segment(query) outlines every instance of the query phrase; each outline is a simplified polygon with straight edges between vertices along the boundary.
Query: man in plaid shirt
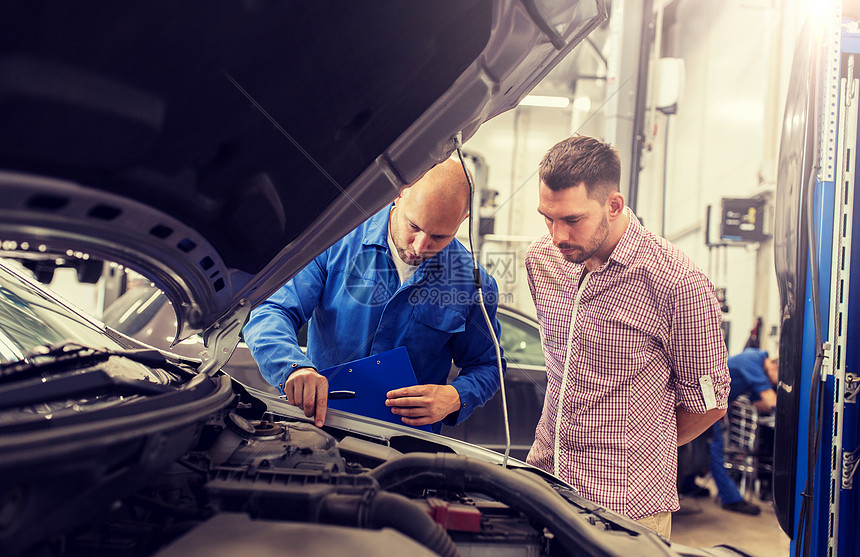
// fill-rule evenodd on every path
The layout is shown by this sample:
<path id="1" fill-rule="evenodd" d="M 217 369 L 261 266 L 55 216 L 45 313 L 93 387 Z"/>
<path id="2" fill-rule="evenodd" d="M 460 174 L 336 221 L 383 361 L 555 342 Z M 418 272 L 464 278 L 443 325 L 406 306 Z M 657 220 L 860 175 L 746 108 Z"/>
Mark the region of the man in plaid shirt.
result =
<path id="1" fill-rule="evenodd" d="M 677 447 L 694 439 L 726 413 L 729 386 L 727 354 L 720 327 L 721 312 L 710 282 L 690 259 L 669 242 L 645 229 L 627 206 L 620 190 L 620 159 L 615 149 L 591 137 L 575 136 L 556 144 L 540 163 L 539 212 L 544 218 L 550 233 L 529 247 L 526 258 L 530 290 L 536 306 L 547 366 L 547 394 L 528 462 L 569 482 L 586 498 L 637 521 L 669 537 L 672 511 L 680 509 L 677 492 Z"/>

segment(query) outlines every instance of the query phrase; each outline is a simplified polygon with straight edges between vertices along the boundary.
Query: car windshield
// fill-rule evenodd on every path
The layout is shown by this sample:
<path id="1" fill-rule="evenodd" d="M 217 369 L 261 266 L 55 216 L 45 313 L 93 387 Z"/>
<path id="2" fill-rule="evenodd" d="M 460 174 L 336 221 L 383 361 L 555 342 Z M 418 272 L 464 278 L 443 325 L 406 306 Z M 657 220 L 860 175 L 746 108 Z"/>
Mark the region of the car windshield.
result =
<path id="1" fill-rule="evenodd" d="M 59 303 L 25 280 L 11 272 L 8 268 L 0 263 L 0 363 L 20 360 L 30 351 L 40 346 L 60 344 L 71 340 L 90 346 L 112 349 L 123 348 L 95 325 L 73 311 Z"/>
<path id="2" fill-rule="evenodd" d="M 161 307 L 167 302 L 167 298 L 159 289 L 152 285 L 139 285 L 128 290 L 107 308 L 105 310 L 102 318 L 105 324 L 130 336 L 138 334 L 156 315 Z M 176 328 L 175 319 L 171 327 Z"/>
<path id="3" fill-rule="evenodd" d="M 169 323 L 165 323 L 163 318 L 159 316 L 159 310 L 169 301 L 163 292 L 153 285 L 149 284 L 132 286 L 105 309 L 102 319 L 107 326 L 122 333 L 147 343 L 167 349 L 171 348 L 168 340 L 168 345 L 162 346 L 155 337 L 141 333 L 145 328 L 158 331 L 166 330 L 175 331 L 177 326 L 175 316 L 171 310 Z M 303 348 L 307 346 L 307 332 L 308 326 L 306 322 L 297 332 L 297 339 L 299 346 Z"/>
<path id="4" fill-rule="evenodd" d="M 45 420 L 84 417 L 93 411 L 117 406 L 169 390 L 179 379 L 177 368 L 159 360 L 158 353 L 128 349 L 111 338 L 102 328 L 16 273 L 16 263 L 0 260 L 0 380 L 0 426 L 35 427 Z"/>

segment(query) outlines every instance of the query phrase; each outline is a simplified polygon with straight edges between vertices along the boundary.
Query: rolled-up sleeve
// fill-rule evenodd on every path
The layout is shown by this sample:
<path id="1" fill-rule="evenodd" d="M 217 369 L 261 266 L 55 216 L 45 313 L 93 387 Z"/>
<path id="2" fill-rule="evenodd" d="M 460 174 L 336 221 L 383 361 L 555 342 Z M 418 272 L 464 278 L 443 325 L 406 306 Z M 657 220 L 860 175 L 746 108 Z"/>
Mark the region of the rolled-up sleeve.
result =
<path id="1" fill-rule="evenodd" d="M 668 354 L 677 389 L 677 403 L 685 410 L 695 413 L 703 413 L 710 409 L 706 402 L 705 395 L 712 385 L 715 408 L 727 408 L 730 388 L 730 377 L 727 365 L 727 351 L 721 328 L 722 314 L 711 283 L 703 274 L 697 271 L 692 271 L 684 276 L 674 289 L 668 301 L 668 308 L 670 327 L 668 342 Z M 710 381 L 701 381 L 704 376 L 710 377 Z"/>

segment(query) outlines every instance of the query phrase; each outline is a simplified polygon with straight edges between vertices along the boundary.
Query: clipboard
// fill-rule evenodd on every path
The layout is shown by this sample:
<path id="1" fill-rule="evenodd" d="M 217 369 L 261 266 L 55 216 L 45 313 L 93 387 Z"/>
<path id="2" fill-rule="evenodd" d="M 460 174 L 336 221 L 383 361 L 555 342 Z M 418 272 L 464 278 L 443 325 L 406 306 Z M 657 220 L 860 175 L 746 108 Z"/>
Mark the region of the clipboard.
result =
<path id="1" fill-rule="evenodd" d="M 337 399 L 329 399 L 327 407 L 406 426 L 401 420 L 402 417 L 392 413 L 391 408 L 385 405 L 386 393 L 393 389 L 417 385 L 417 380 L 405 347 L 399 347 L 392 350 L 329 368 L 318 372 L 328 379 L 330 391 L 355 391 L 355 398 Z M 432 432 L 430 425 L 408 426 L 425 431 Z"/>

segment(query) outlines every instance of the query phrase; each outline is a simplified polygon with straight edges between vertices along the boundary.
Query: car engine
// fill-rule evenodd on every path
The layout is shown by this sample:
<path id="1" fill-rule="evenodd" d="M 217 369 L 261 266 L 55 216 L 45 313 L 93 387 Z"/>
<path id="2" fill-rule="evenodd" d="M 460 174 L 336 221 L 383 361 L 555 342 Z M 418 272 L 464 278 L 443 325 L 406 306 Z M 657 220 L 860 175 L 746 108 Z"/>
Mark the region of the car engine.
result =
<path id="1" fill-rule="evenodd" d="M 394 436 L 385 442 L 332 428 L 320 429 L 309 423 L 286 419 L 267 413 L 258 420 L 259 405 L 235 402 L 214 415 L 199 428 L 190 451 L 152 475 L 130 494 L 119 498 L 86 521 L 45 536 L 37 545 L 17 547 L 21 554 L 44 556 L 236 555 L 303 554 L 420 555 L 580 555 L 594 542 L 587 533 L 615 532 L 626 538 L 643 537 L 601 518 L 570 490 L 564 499 L 534 472 L 511 470 L 473 458 L 457 455 L 444 445 L 408 436 Z M 0 528 L 16 507 L 13 490 L 0 497 Z M 665 552 L 669 545 L 658 541 L 654 546 Z M 576 520 L 577 529 L 559 522 Z"/>
<path id="2" fill-rule="evenodd" d="M 452 454 L 405 453 L 350 434 L 339 438 L 308 423 L 247 419 L 232 409 L 202 428 L 196 447 L 133 494 L 113 503 L 109 511 L 88 524 L 41 544 L 37 555 L 186 555 L 190 552 L 211 555 L 227 554 L 226 548 L 270 546 L 275 550 L 296 544 L 299 537 L 314 542 L 313 554 L 319 554 L 324 544 L 341 550 L 360 546 L 364 555 L 390 555 L 408 551 L 444 555 L 498 555 L 498 551 L 518 555 L 552 555 L 553 537 L 514 508 L 469 492 L 470 482 L 477 486 L 474 476 L 499 467 Z M 460 466 L 459 478 L 453 471 Z"/>

